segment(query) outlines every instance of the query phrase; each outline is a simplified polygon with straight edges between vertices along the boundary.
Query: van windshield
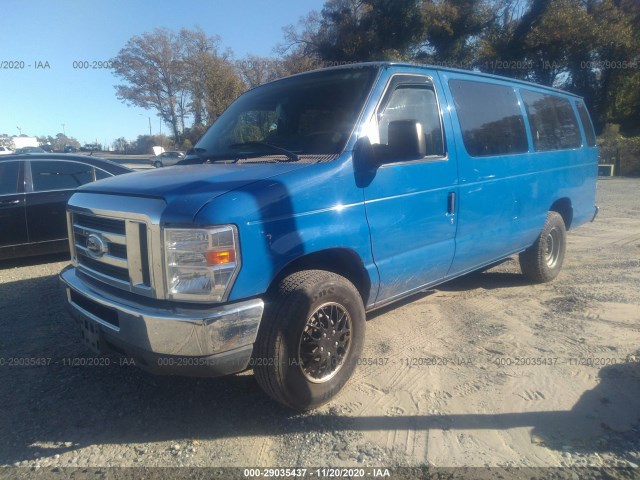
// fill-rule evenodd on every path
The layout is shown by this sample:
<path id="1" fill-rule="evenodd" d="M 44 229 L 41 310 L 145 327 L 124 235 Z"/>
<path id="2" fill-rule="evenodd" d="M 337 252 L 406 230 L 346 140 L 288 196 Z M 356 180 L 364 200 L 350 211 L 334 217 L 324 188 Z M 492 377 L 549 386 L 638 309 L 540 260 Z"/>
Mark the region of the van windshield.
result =
<path id="1" fill-rule="evenodd" d="M 267 158 L 276 161 L 317 161 L 333 159 L 342 151 L 352 131 L 377 74 L 377 66 L 365 66 L 321 71 L 290 77 L 258 87 L 240 96 L 215 122 L 197 144 L 189 156 L 211 161 L 259 161 Z"/>

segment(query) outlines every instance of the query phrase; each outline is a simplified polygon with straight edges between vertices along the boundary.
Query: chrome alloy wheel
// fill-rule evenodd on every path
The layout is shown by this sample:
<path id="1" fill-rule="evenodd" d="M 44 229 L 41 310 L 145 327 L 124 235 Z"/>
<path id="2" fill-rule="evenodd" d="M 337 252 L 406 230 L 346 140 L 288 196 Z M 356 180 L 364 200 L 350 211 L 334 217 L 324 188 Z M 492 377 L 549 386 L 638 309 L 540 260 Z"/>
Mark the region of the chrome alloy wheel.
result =
<path id="1" fill-rule="evenodd" d="M 322 383 L 328 381 L 336 375 L 342 367 L 351 347 L 351 318 L 348 312 L 342 305 L 335 303 L 326 303 L 317 308 L 308 318 L 300 338 L 298 349 L 298 364 L 305 378 L 309 381 L 315 383 Z"/>
<path id="2" fill-rule="evenodd" d="M 561 232 L 556 228 L 552 228 L 549 232 L 547 236 L 546 244 L 545 259 L 548 267 L 552 269 L 556 266 L 560 255 L 561 241 Z"/>

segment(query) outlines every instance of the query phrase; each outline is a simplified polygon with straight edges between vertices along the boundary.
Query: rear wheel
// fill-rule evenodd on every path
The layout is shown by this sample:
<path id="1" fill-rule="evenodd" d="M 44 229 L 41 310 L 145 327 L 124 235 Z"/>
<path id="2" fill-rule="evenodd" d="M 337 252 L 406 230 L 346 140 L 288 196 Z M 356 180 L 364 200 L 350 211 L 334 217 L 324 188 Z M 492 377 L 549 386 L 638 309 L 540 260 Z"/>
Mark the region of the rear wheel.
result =
<path id="1" fill-rule="evenodd" d="M 351 376 L 362 351 L 365 327 L 365 313 L 361 298 L 355 287 L 346 278 L 330 272 L 315 270 L 296 272 L 285 278 L 269 298 L 255 348 L 253 361 L 255 377 L 266 393 L 279 402 L 293 409 L 308 410 L 327 402 L 338 393 Z"/>
<path id="2" fill-rule="evenodd" d="M 562 268 L 566 247 L 566 230 L 564 222 L 561 215 L 553 211 L 547 212 L 547 220 L 537 240 L 531 247 L 521 253 L 519 257 L 522 272 L 528 278 L 538 283 L 548 282 L 556 278 Z"/>

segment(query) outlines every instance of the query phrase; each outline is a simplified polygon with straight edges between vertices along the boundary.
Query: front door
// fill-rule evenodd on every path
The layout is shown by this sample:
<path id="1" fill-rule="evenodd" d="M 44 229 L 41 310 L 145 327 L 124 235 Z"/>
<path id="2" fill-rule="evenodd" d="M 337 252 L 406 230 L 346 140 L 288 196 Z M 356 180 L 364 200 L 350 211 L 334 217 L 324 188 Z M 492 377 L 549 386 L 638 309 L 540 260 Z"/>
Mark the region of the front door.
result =
<path id="1" fill-rule="evenodd" d="M 370 229 L 373 255 L 380 275 L 380 286 L 376 301 L 377 304 L 392 300 L 406 293 L 437 281 L 446 276 L 455 254 L 457 174 L 456 158 L 448 152 L 455 152 L 449 122 L 443 122 L 443 113 L 439 101 L 442 97 L 437 74 L 428 75 L 397 74 L 390 78 L 383 99 L 377 108 L 368 129 L 370 142 L 384 150 L 388 144 L 390 123 L 398 121 L 408 121 L 420 123 L 425 139 L 427 155 L 421 158 L 394 160 L 393 154 L 377 169 L 364 189 L 366 212 Z"/>
<path id="2" fill-rule="evenodd" d="M 30 160 L 32 183 L 32 191 L 27 194 L 26 212 L 30 243 L 67 239 L 66 204 L 76 188 L 94 180 L 93 166 L 74 161 L 52 160 Z"/>

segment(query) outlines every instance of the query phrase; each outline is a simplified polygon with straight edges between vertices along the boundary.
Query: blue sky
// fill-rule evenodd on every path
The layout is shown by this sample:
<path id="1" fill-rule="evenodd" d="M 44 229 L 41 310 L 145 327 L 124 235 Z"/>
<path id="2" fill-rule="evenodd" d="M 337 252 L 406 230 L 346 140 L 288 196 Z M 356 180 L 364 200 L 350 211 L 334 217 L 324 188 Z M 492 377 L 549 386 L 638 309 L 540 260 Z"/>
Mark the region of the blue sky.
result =
<path id="1" fill-rule="evenodd" d="M 282 39 L 282 26 L 296 22 L 309 11 L 321 9 L 324 0 L 135 0 L 104 0 L 100 1 L 78 0 L 3 0 L 0 33 L 0 67 L 6 67 L 8 62 L 24 62 L 24 69 L 0 68 L 0 134 L 17 135 L 19 126 L 23 134 L 35 136 L 56 134 L 63 131 L 79 140 L 81 144 L 97 142 L 108 144 L 121 136 L 131 141 L 141 134 L 149 134 L 149 115 L 154 135 L 160 131 L 160 121 L 154 112 L 127 106 L 116 98 L 114 86 L 119 82 L 109 70 L 73 69 L 73 61 L 105 61 L 115 56 L 131 37 L 161 27 L 173 29 L 201 27 L 208 35 L 220 35 L 222 48 L 232 48 L 237 59 L 249 54 L 268 56 Z M 35 68 L 47 61 L 50 68 Z M 163 124 L 162 133 L 168 133 L 168 127 Z"/>

